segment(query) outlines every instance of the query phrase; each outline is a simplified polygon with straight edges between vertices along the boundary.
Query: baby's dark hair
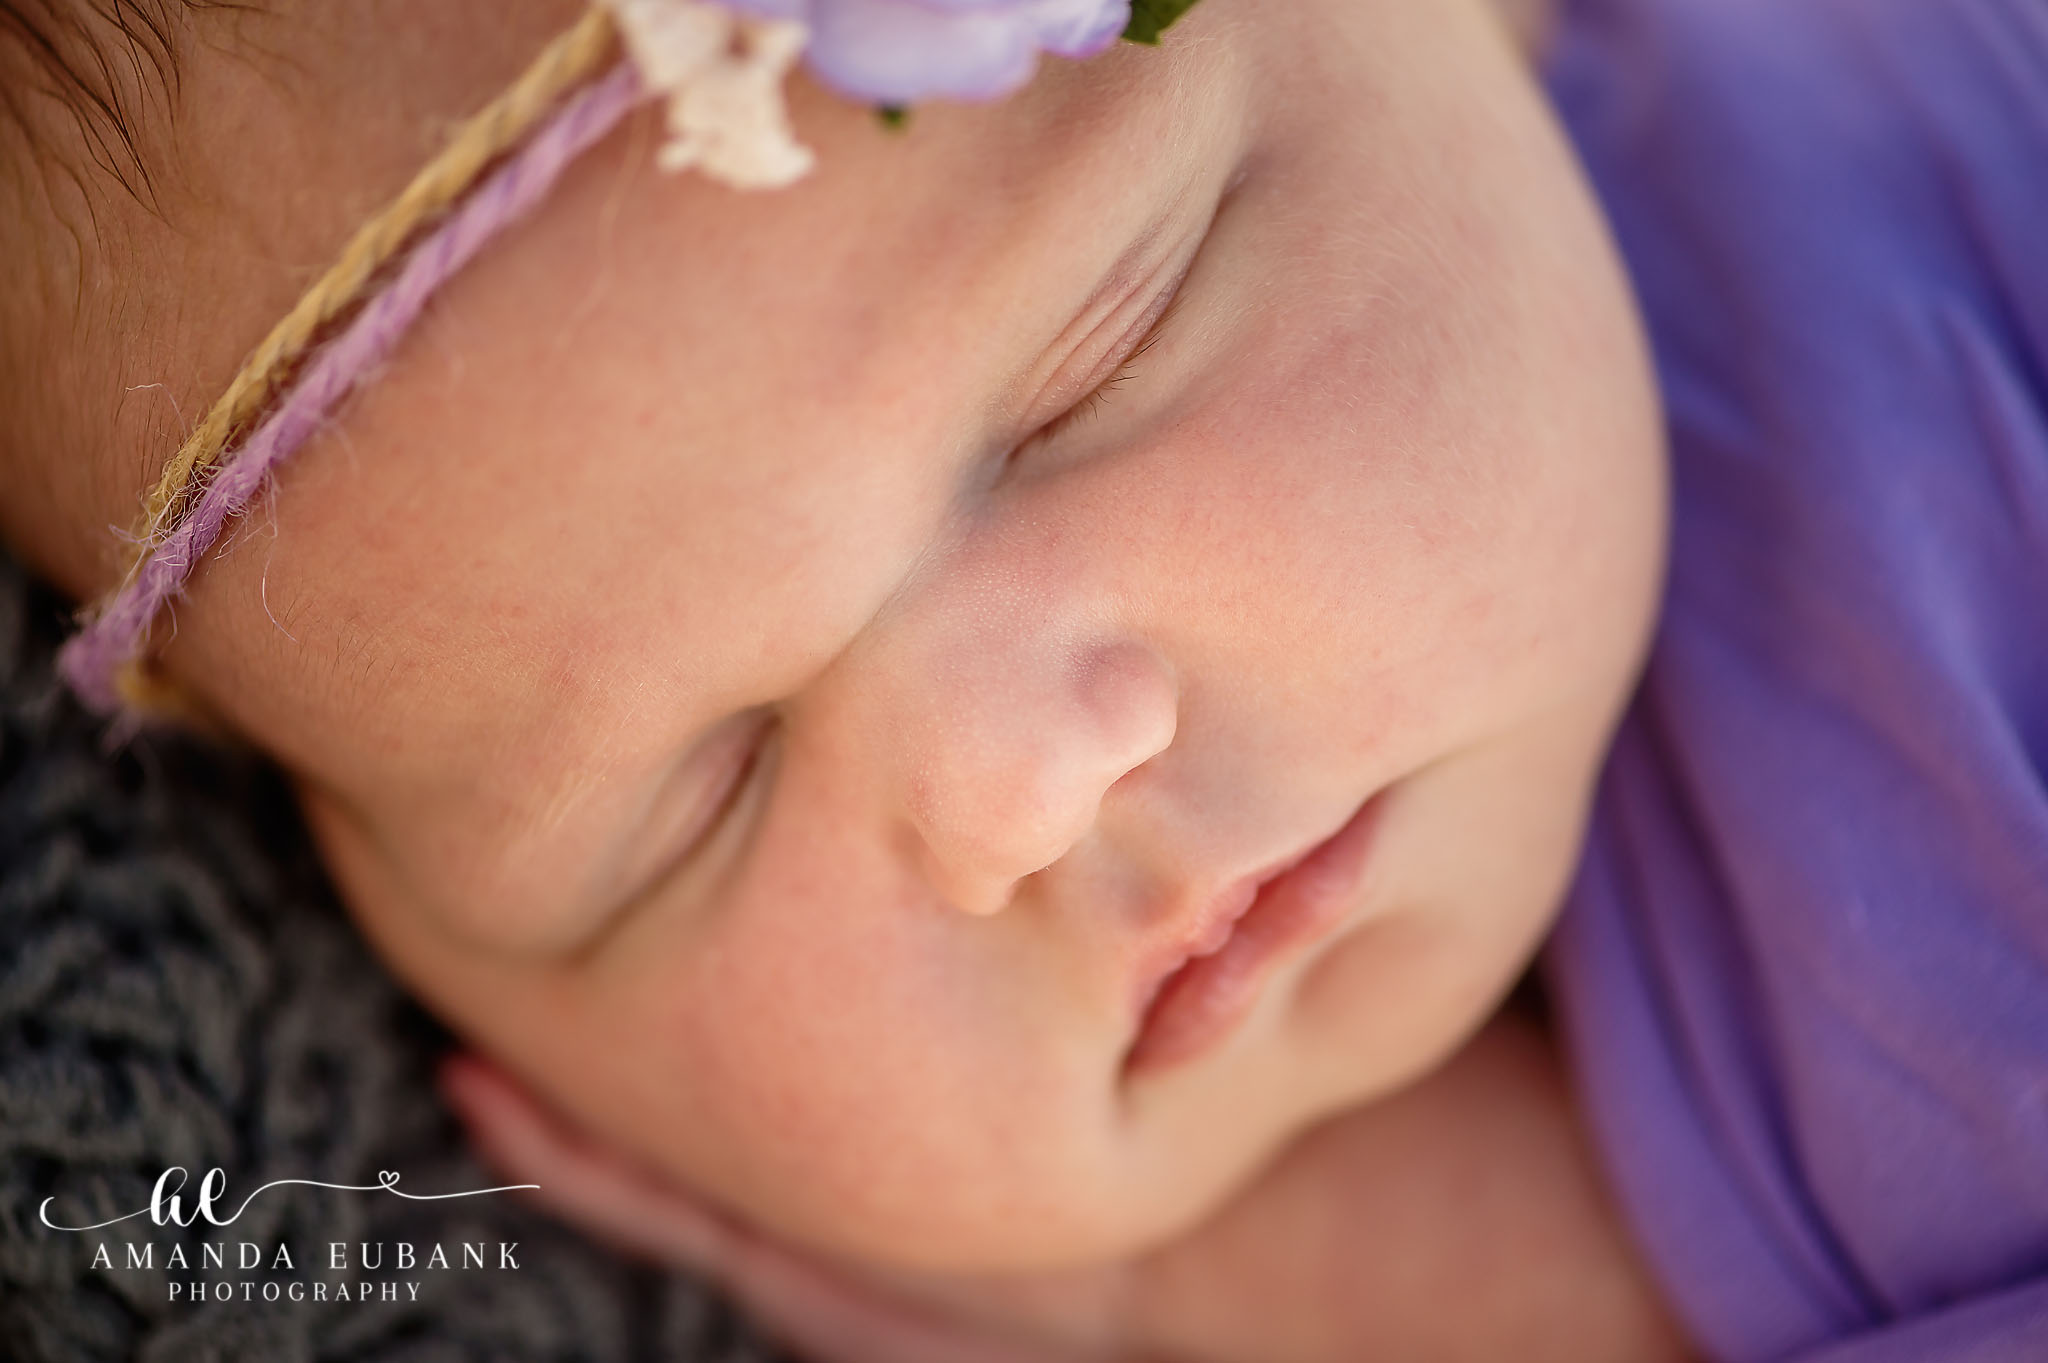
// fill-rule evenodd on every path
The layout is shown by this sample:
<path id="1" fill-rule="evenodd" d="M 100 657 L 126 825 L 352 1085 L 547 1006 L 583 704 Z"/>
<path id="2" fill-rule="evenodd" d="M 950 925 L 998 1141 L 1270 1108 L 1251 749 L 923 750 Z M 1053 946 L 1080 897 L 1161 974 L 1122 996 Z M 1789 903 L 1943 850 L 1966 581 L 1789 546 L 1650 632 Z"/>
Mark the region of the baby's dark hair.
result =
<path id="1" fill-rule="evenodd" d="M 95 164 L 138 198 L 151 192 L 151 174 L 137 137 L 151 96 L 166 102 L 175 95 L 177 64 L 168 6 L 183 0 L 0 0 L 0 125 L 6 140 L 11 180 L 25 168 L 19 163 L 49 155 L 61 139 L 52 117 L 64 119 Z M 82 168 L 69 166 L 74 177 Z"/>
<path id="2" fill-rule="evenodd" d="M 86 190 L 88 179 L 126 192 L 147 206 L 154 206 L 158 171 L 154 153 L 159 129 L 168 123 L 177 99 L 181 53 L 190 40 L 190 19 L 195 10 L 248 8 L 244 0 L 0 0 L 0 167 L 11 189 L 23 190 L 54 171 Z"/>
<path id="3" fill-rule="evenodd" d="M 34 569 L 57 571 L 42 533 L 54 507 L 71 505 L 108 472 L 90 466 L 104 461 L 108 404 L 98 375 L 82 369 L 76 354 L 83 336 L 122 334 L 131 328 L 133 291 L 103 265 L 119 220 L 163 219 L 174 163 L 170 154 L 183 66 L 189 65 L 202 10 L 244 8 L 248 0 L 0 0 L 0 259 L 7 261 L 8 285 L 0 293 L 0 478 L 11 491 L 0 517 L 0 537 Z"/>

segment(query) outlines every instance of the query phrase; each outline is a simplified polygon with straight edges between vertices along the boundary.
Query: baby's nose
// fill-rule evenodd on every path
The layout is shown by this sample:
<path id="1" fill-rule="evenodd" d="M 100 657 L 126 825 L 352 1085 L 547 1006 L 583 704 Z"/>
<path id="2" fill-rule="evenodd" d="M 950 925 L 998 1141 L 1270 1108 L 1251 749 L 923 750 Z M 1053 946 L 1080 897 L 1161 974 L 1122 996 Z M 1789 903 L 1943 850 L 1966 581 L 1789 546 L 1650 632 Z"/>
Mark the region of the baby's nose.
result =
<path id="1" fill-rule="evenodd" d="M 901 760 L 903 804 L 928 881 L 939 896 L 967 913 L 991 914 L 1006 906 L 1020 879 L 1059 860 L 1095 824 L 1106 792 L 1128 773 L 1166 749 L 1175 736 L 1179 705 L 1175 673 L 1166 658 L 1145 642 L 1122 636 L 1064 649 L 1012 639 L 978 657 L 952 656 L 931 675 Z"/>

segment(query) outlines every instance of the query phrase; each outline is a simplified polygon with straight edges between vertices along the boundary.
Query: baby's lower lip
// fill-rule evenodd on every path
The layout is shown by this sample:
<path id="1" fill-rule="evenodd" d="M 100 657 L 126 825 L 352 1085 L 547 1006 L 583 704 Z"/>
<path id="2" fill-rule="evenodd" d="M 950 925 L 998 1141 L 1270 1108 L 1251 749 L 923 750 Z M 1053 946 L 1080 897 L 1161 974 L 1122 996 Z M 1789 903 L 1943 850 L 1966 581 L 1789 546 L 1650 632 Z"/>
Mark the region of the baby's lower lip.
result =
<path id="1" fill-rule="evenodd" d="M 1252 1009 L 1276 960 L 1291 949 L 1313 941 L 1345 919 L 1354 904 L 1386 789 L 1366 801 L 1338 830 L 1287 871 L 1266 882 L 1222 946 L 1213 953 L 1188 960 L 1165 980 L 1147 1007 L 1123 1065 L 1125 1076 L 1169 1067 L 1219 1046 Z"/>

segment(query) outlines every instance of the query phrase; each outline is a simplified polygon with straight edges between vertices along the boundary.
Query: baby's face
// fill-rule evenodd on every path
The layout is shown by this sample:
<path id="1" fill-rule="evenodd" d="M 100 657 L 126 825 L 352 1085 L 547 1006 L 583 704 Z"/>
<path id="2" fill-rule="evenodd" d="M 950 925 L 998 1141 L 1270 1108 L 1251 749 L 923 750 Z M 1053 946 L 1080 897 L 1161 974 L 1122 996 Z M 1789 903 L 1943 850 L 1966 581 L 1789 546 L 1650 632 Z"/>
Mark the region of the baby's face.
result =
<path id="1" fill-rule="evenodd" d="M 1205 1 L 1162 47 L 1046 66 L 1027 92 L 996 105 L 921 107 L 901 135 L 799 79 L 792 113 L 820 168 L 793 189 L 750 195 L 651 169 L 651 118 L 589 156 L 539 211 L 458 280 L 370 388 L 283 472 L 274 506 L 199 575 L 166 661 L 291 770 L 339 887 L 375 944 L 434 1009 L 604 1141 L 794 1237 L 886 1262 L 985 1268 L 1061 1263 L 1130 1248 L 1189 1223 L 1308 1121 L 1389 1090 L 1439 1061 L 1488 1015 L 1544 933 L 1573 862 L 1593 774 L 1645 642 L 1661 559 L 1663 486 L 1650 384 L 1614 261 L 1535 89 L 1483 8 L 1444 0 Z M 1371 800 L 1365 861 L 1325 925 L 1264 960 L 1229 1027 L 1146 1029 L 1144 1000 L 1218 900 L 1343 828 Z"/>

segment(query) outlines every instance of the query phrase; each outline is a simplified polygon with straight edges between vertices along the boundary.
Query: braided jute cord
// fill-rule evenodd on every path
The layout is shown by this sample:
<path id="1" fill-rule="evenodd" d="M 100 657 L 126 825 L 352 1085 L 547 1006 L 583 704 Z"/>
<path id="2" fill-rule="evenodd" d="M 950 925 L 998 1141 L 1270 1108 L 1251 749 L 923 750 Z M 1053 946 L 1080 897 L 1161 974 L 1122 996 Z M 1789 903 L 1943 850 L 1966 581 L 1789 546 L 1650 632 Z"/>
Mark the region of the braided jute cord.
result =
<path id="1" fill-rule="evenodd" d="M 564 126 L 529 167 L 505 166 L 494 200 L 451 237 L 445 230 L 415 248 L 430 258 L 413 262 L 376 302 L 401 294 L 384 318 L 364 318 L 330 348 L 343 352 L 324 374 L 305 373 L 300 386 L 319 390 L 253 433 L 242 449 L 265 445 L 264 469 L 298 445 L 425 300 L 492 232 L 530 205 L 575 154 L 616 122 L 638 92 L 631 70 L 621 64 L 607 84 L 606 97 L 573 118 L 563 99 L 610 65 L 617 43 L 608 11 L 596 7 L 556 40 L 493 102 L 463 125 L 454 138 L 391 202 L 355 233 L 336 262 L 256 347 L 228 387 L 166 466 L 149 494 L 124 580 L 89 612 L 87 628 L 65 646 L 60 666 L 75 691 L 98 710 L 130 709 L 122 737 L 146 714 L 194 717 L 194 706 L 148 670 L 139 654 L 156 612 L 206 551 L 223 522 L 255 492 L 259 476 L 238 478 L 232 495 L 209 497 L 222 472 L 243 461 L 227 459 L 231 443 L 270 402 L 322 335 L 361 301 L 364 292 L 411 242 L 475 187 L 482 175 L 552 118 Z"/>
<path id="2" fill-rule="evenodd" d="M 148 498 L 144 523 L 153 541 L 174 515 L 198 473 L 218 461 L 232 433 L 266 402 L 278 378 L 303 352 L 314 336 L 354 301 L 365 284 L 424 223 L 441 212 L 472 185 L 482 168 L 525 137 L 567 90 L 592 76 L 608 55 L 613 42 L 612 23 L 607 11 L 593 9 L 571 30 L 559 38 L 499 98 L 462 127 L 453 142 L 415 177 L 402 193 L 356 232 L 332 267 L 257 346 L 235 378 L 166 467 Z"/>

